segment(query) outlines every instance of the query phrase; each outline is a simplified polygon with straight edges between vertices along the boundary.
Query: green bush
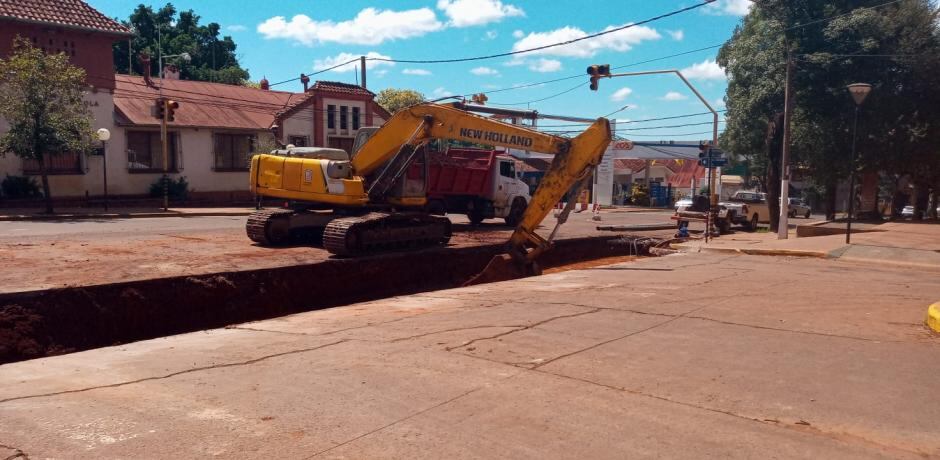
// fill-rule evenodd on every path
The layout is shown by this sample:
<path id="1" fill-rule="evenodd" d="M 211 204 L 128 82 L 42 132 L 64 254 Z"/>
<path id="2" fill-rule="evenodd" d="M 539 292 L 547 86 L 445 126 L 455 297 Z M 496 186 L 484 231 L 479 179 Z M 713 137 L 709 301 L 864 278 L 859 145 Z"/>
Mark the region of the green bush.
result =
<path id="1" fill-rule="evenodd" d="M 184 176 L 180 176 L 176 181 L 171 178 L 168 179 L 168 194 L 170 199 L 175 200 L 183 200 L 187 199 L 189 190 L 188 186 L 188 182 Z M 151 197 L 163 197 L 163 178 L 161 177 L 151 184 L 149 192 Z"/>
<path id="2" fill-rule="evenodd" d="M 42 198 L 42 193 L 39 186 L 33 178 L 28 176 L 10 176 L 9 173 L 0 185 L 3 197 L 12 199 L 23 198 Z"/>

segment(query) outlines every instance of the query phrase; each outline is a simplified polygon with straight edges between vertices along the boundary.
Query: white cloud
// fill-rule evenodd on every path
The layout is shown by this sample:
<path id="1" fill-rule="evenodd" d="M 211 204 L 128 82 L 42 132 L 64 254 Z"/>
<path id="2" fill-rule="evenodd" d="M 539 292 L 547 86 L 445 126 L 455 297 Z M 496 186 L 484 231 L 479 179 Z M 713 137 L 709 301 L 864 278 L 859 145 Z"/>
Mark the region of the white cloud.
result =
<path id="1" fill-rule="evenodd" d="M 230 25 L 226 27 L 226 30 L 232 32 L 241 32 L 246 30 L 247 28 L 243 25 L 236 24 L 234 25 Z"/>
<path id="2" fill-rule="evenodd" d="M 680 93 L 673 91 L 669 91 L 662 97 L 659 99 L 666 101 L 678 101 L 688 99 L 688 97 Z"/>
<path id="3" fill-rule="evenodd" d="M 355 54 L 344 52 L 334 56 L 321 59 L 315 59 L 313 67 L 315 71 L 323 70 L 334 66 L 344 62 L 353 61 L 348 64 L 341 66 L 331 70 L 333 72 L 348 72 L 355 71 L 359 64 L 359 54 Z M 367 60 L 366 65 L 367 70 L 382 66 L 393 66 L 394 63 L 385 61 Z M 373 58 L 390 59 L 390 57 L 374 52 L 368 52 L 365 56 L 368 58 Z"/>
<path id="4" fill-rule="evenodd" d="M 432 95 L 436 98 L 446 97 L 449 96 L 453 96 L 454 94 L 443 87 L 438 87 L 432 91 Z"/>
<path id="5" fill-rule="evenodd" d="M 726 104 L 723 98 L 717 98 L 719 99 L 715 99 L 712 103 L 713 106 L 717 108 L 725 108 Z"/>
<path id="6" fill-rule="evenodd" d="M 499 71 L 489 67 L 482 66 L 481 67 L 477 67 L 470 70 L 474 75 L 486 76 L 495 75 L 499 75 Z"/>
<path id="7" fill-rule="evenodd" d="M 742 16 L 747 15 L 754 3 L 750 0 L 717 0 L 717 1 L 706 6 L 704 11 L 709 14 L 720 14 Z"/>
<path id="8" fill-rule="evenodd" d="M 522 16 L 526 15 L 522 9 L 510 4 L 503 4 L 501 0 L 438 0 L 437 6 L 449 19 L 448 26 L 461 27 L 478 26 L 501 21 L 504 17 Z"/>
<path id="9" fill-rule="evenodd" d="M 625 100 L 633 91 L 630 87 L 623 87 L 612 94 L 610 98 L 613 101 L 617 102 Z"/>
<path id="10" fill-rule="evenodd" d="M 267 39 L 279 38 L 292 40 L 299 43 L 310 46 L 320 43 L 333 42 L 346 44 L 377 45 L 386 41 L 416 37 L 441 29 L 445 26 L 438 20 L 433 10 L 426 8 L 400 11 L 380 10 L 370 7 L 360 11 L 353 19 L 339 22 L 329 20 L 317 21 L 303 14 L 295 15 L 288 21 L 282 16 L 276 16 L 268 19 L 257 26 L 257 31 Z"/>
<path id="11" fill-rule="evenodd" d="M 595 38 L 584 40 L 574 43 L 532 52 L 531 54 L 584 58 L 593 56 L 598 52 L 604 50 L 611 50 L 621 52 L 628 51 L 635 45 L 648 40 L 656 40 L 662 37 L 655 29 L 643 26 L 635 26 Z M 532 32 L 515 42 L 513 46 L 513 51 L 524 50 L 585 37 L 588 33 L 576 27 L 568 26 L 545 32 Z M 621 26 L 608 26 L 603 31 L 608 31 Z"/>
<path id="12" fill-rule="evenodd" d="M 424 76 L 428 76 L 432 74 L 430 71 L 423 69 L 404 69 L 401 74 L 409 75 Z"/>
<path id="13" fill-rule="evenodd" d="M 498 32 L 495 30 L 489 30 L 487 31 L 486 31 L 484 36 L 484 40 L 492 40 L 498 37 Z"/>
<path id="14" fill-rule="evenodd" d="M 678 41 L 682 41 L 684 38 L 684 31 L 680 29 L 681 30 L 666 30 L 666 32 L 670 35 L 673 40 Z"/>
<path id="15" fill-rule="evenodd" d="M 514 32 L 513 30 L 512 36 L 517 39 L 523 38 L 525 35 L 525 33 L 521 30 L 515 30 Z"/>
<path id="16" fill-rule="evenodd" d="M 385 76 L 388 72 L 388 70 L 386 69 L 378 69 L 380 70 L 376 70 L 373 72 L 371 72 L 381 78 Z"/>
<path id="17" fill-rule="evenodd" d="M 727 78 L 724 71 L 715 61 L 708 59 L 702 62 L 694 64 L 681 70 L 681 72 L 686 78 L 701 80 L 724 80 Z"/>
<path id="18" fill-rule="evenodd" d="M 562 69 L 562 64 L 559 60 L 552 59 L 538 58 L 540 59 L 530 62 L 528 68 L 533 71 L 543 73 L 555 72 Z"/>

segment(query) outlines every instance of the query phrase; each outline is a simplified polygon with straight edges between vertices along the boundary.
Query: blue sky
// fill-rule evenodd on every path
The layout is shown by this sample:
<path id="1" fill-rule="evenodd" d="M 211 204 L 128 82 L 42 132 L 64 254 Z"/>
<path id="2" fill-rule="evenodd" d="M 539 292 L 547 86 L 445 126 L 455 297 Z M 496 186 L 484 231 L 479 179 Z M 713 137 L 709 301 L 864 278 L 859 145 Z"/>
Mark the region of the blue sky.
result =
<path id="1" fill-rule="evenodd" d="M 692 0 L 438 0 L 342 1 L 286 0 L 274 2 L 210 0 L 179 0 L 172 3 L 180 10 L 194 9 L 204 23 L 218 22 L 238 45 L 238 56 L 255 81 L 265 76 L 271 83 L 291 79 L 362 54 L 412 60 L 458 58 L 500 53 L 560 41 L 638 21 L 697 3 Z M 588 90 L 585 68 L 591 64 L 625 65 L 718 44 L 727 40 L 750 4 L 748 0 L 719 0 L 714 4 L 655 22 L 564 47 L 508 58 L 446 64 L 372 63 L 368 71 L 368 87 L 375 92 L 387 87 L 416 89 L 430 98 L 451 94 L 466 94 L 579 75 L 583 78 L 490 94 L 489 105 L 516 104 L 510 107 L 536 109 L 543 113 L 588 117 L 602 116 L 629 106 L 610 118 L 635 120 L 702 112 L 706 109 L 675 76 L 647 76 L 602 80 L 598 92 Z M 627 71 L 683 68 L 694 84 L 717 109 L 727 85 L 723 74 L 714 62 L 717 48 L 623 69 Z M 682 134 L 709 131 L 708 125 L 638 131 L 623 134 L 638 141 L 677 138 L 702 138 Z M 111 17 L 126 18 L 139 1 L 89 0 L 90 4 Z M 314 79 L 356 82 L 352 67 L 318 74 Z M 632 127 L 708 122 L 710 115 L 662 122 L 634 123 Z M 553 96 L 582 82 L 584 86 L 543 101 L 519 104 Z M 300 84 L 295 82 L 275 87 L 299 92 Z"/>

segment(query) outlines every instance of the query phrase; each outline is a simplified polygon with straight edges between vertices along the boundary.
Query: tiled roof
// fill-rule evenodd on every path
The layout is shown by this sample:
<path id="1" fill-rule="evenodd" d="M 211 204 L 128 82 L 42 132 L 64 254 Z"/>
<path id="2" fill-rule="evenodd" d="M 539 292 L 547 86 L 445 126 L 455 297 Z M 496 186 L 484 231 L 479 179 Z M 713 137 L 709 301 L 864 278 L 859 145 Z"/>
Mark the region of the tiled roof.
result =
<path id="1" fill-rule="evenodd" d="M 305 95 L 298 93 L 264 90 L 248 87 L 216 83 L 166 79 L 163 83 L 163 96 L 179 102 L 180 106 L 175 113 L 175 120 L 170 126 L 226 128 L 233 129 L 268 130 L 274 122 L 276 114 Z M 142 77 L 123 75 L 116 75 L 116 86 L 114 96 L 114 104 L 123 124 L 153 126 L 158 124 L 158 120 L 151 115 L 151 109 L 159 95 L 159 89 L 146 83 Z"/>
<path id="2" fill-rule="evenodd" d="M 51 24 L 75 28 L 106 32 L 124 35 L 130 35 L 130 30 L 96 10 L 83 1 L 79 0 L 0 0 L 0 19 Z"/>
<path id="3" fill-rule="evenodd" d="M 647 160 L 643 159 L 614 159 L 614 166 L 615 170 L 623 171 L 628 170 L 634 173 L 645 170 Z M 673 173 L 676 173 L 688 160 L 675 160 L 653 159 L 654 166 L 664 166 Z"/>
<path id="4" fill-rule="evenodd" d="M 316 81 L 311 90 L 327 92 L 351 94 L 374 97 L 375 94 L 361 87 L 362 86 L 347 83 L 327 81 Z"/>
<path id="5" fill-rule="evenodd" d="M 695 180 L 696 185 L 701 184 L 707 170 L 702 166 L 698 164 L 698 161 L 692 160 L 686 160 L 678 170 L 666 180 L 675 187 L 689 187 L 691 184 L 694 177 Z"/>

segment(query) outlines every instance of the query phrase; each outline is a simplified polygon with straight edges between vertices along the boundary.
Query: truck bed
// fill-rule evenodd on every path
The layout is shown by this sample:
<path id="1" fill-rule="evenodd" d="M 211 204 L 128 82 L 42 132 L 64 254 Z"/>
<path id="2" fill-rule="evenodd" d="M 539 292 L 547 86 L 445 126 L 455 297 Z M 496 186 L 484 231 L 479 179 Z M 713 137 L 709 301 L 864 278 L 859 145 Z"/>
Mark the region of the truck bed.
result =
<path id="1" fill-rule="evenodd" d="M 491 168 L 498 152 L 494 151 L 467 149 L 451 149 L 446 153 L 431 153 L 429 157 L 428 196 L 467 195 L 481 196 L 487 193 L 491 184 L 492 177 L 490 173 Z"/>

